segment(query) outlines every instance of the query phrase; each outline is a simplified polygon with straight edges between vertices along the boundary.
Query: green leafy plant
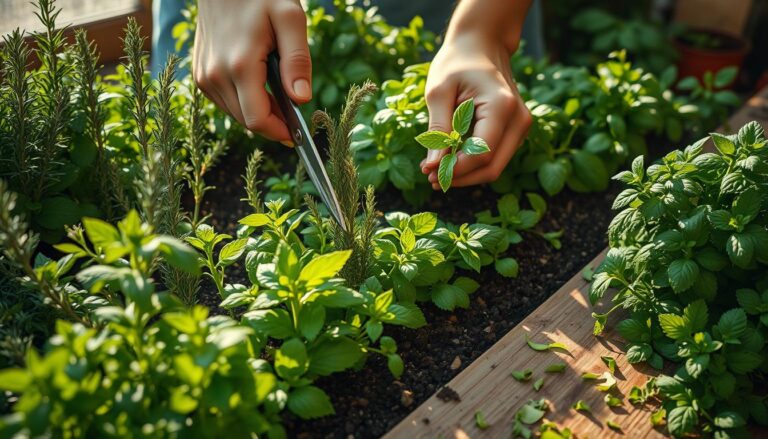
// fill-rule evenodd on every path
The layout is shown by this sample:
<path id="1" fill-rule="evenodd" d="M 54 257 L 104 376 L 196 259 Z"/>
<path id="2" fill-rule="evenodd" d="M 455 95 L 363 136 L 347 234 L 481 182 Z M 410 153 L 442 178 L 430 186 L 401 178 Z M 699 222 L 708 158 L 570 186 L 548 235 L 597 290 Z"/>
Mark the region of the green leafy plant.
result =
<path id="1" fill-rule="evenodd" d="M 440 160 L 438 172 L 438 180 L 443 192 L 447 191 L 451 184 L 453 174 L 453 170 L 458 158 L 457 153 L 461 152 L 467 155 L 476 155 L 489 152 L 490 149 L 483 138 L 475 137 L 464 138 L 469 131 L 474 115 L 474 99 L 468 99 L 460 104 L 455 110 L 453 114 L 451 134 L 440 131 L 427 131 L 416 136 L 415 140 L 427 149 L 436 150 L 449 149 L 448 153 Z"/>
<path id="2" fill-rule="evenodd" d="M 716 72 L 705 72 L 701 80 L 692 76 L 681 79 L 677 84 L 677 88 L 689 93 L 688 100 L 690 105 L 694 105 L 704 121 L 704 129 L 709 129 L 726 122 L 729 110 L 740 105 L 741 100 L 732 90 L 722 89 L 731 84 L 736 77 L 738 70 L 736 66 L 728 66 Z M 706 131 L 702 130 L 694 134 L 699 135 Z"/>
<path id="3" fill-rule="evenodd" d="M 95 261 L 78 272 L 71 281 L 81 283 L 93 296 L 107 299 L 92 311 L 91 318 L 98 328 L 89 328 L 82 324 L 59 321 L 48 352 L 41 358 L 34 349 L 27 352 L 26 367 L 0 370 L 0 388 L 20 394 L 12 415 L 5 417 L 0 425 L 4 435 L 135 435 L 160 437 L 187 432 L 214 434 L 224 428 L 245 433 L 284 435 L 277 415 L 285 405 L 277 378 L 266 361 L 252 358 L 251 353 L 262 348 L 251 329 L 225 317 L 209 317 L 205 307 L 185 309 L 168 292 L 157 292 L 151 277 L 157 257 L 174 267 L 194 273 L 197 269 L 195 251 L 171 236 L 153 235 L 149 224 L 142 224 L 137 213 L 133 211 L 115 227 L 96 219 L 85 220 L 85 233 L 92 243 L 78 242 L 60 246 L 68 255 L 64 260 L 87 258 Z"/>
<path id="4" fill-rule="evenodd" d="M 761 320 L 759 292 L 766 287 L 765 267 L 768 262 L 768 219 L 764 196 L 766 188 L 766 138 L 759 124 L 751 122 L 732 135 L 711 134 L 711 138 L 720 154 L 702 152 L 706 137 L 682 150 L 674 150 L 646 169 L 641 158 L 634 160 L 631 170 L 620 173 L 615 177 L 629 186 L 615 199 L 614 208 L 621 210 L 609 226 L 609 253 L 596 272 L 590 293 L 592 303 L 602 300 L 610 287 L 617 287 L 612 309 L 605 313 L 595 313 L 597 333 L 603 330 L 608 315 L 620 308 L 629 309 L 630 316 L 619 323 L 617 330 L 627 341 L 627 357 L 630 363 L 647 362 L 660 370 L 665 359 L 678 366 L 673 376 L 662 375 L 647 389 L 633 389 L 629 400 L 642 403 L 657 392 L 666 414 L 667 429 L 675 436 L 703 433 L 725 436 L 742 433 L 748 419 L 762 424 L 768 422 L 768 410 L 758 383 L 762 380 L 765 354 L 765 326 Z"/>
<path id="5" fill-rule="evenodd" d="M 643 17 L 625 19 L 599 7 L 593 7 L 581 10 L 573 17 L 570 24 L 575 32 L 583 33 L 591 43 L 588 51 L 568 54 L 569 58 L 581 65 L 592 65 L 605 54 L 617 50 L 626 50 L 636 64 L 652 72 L 660 73 L 669 65 L 674 63 L 678 55 L 674 47 L 671 43 L 671 39 L 682 30 L 678 26 L 655 23 Z"/>
<path id="6" fill-rule="evenodd" d="M 313 95 L 317 97 L 317 108 L 310 104 L 304 107 L 307 115 L 316 109 L 324 108 L 336 113 L 344 103 L 344 93 L 353 84 L 360 84 L 368 80 L 378 83 L 398 76 L 403 65 L 409 65 L 418 62 L 423 54 L 434 49 L 435 36 L 424 29 L 421 17 L 414 17 L 406 28 L 389 25 L 382 16 L 348 1 L 333 0 L 334 11 L 333 15 L 318 5 L 316 1 L 310 1 L 307 6 L 309 47 L 312 59 L 333 59 L 334 63 L 318 63 L 313 70 Z"/>

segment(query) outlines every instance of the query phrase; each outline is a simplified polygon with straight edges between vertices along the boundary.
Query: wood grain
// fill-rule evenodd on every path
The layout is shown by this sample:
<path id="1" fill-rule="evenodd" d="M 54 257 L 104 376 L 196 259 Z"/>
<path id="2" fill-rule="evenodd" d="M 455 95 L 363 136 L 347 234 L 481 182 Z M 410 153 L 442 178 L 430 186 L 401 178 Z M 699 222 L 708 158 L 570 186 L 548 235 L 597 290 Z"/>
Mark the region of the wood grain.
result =
<path id="1" fill-rule="evenodd" d="M 386 435 L 385 438 L 435 438 L 440 437 L 460 439 L 475 437 L 492 438 L 509 437 L 515 414 L 528 400 L 544 398 L 548 400 L 550 409 L 545 418 L 571 430 L 580 438 L 642 437 L 647 438 L 663 437 L 660 431 L 653 429 L 649 420 L 653 407 L 637 408 L 624 399 L 624 406 L 617 409 L 608 407 L 603 400 L 605 394 L 594 387 L 594 381 L 584 381 L 580 375 L 585 372 L 601 373 L 607 370 L 600 356 L 613 356 L 617 362 L 618 391 L 625 397 L 633 386 L 641 386 L 657 372 L 646 365 L 629 365 L 621 349 L 622 341 L 612 328 L 621 316 L 609 320 L 608 329 L 599 338 L 592 335 L 593 326 L 592 309 L 587 300 L 589 285 L 578 272 L 551 297 L 446 385 L 460 395 L 461 402 L 446 402 L 433 395 Z M 768 128 L 768 87 L 732 116 L 723 131 L 728 132 L 737 129 L 749 120 L 759 120 Z M 526 345 L 526 333 L 537 342 L 562 342 L 569 348 L 570 354 L 560 351 L 537 352 Z M 527 382 L 518 382 L 509 375 L 512 370 L 533 369 L 533 378 Z M 577 400 L 585 400 L 592 408 L 592 415 L 586 416 L 569 408 Z M 550 364 L 559 360 L 567 364 L 563 374 L 548 374 L 543 371 Z M 475 424 L 474 416 L 477 411 L 482 411 L 490 427 L 481 431 Z M 611 431 L 605 423 L 609 419 L 623 426 L 624 434 Z M 544 386 L 538 393 L 531 384 L 541 376 L 545 378 Z M 607 248 L 588 265 L 595 267 L 605 255 Z"/>

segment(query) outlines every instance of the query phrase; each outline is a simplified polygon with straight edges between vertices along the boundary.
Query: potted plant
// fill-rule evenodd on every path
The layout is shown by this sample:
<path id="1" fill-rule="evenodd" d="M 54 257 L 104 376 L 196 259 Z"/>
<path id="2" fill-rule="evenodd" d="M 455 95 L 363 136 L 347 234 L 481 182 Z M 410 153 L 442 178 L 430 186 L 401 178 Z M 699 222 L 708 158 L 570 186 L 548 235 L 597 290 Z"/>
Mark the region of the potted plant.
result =
<path id="1" fill-rule="evenodd" d="M 740 36 L 713 30 L 701 28 L 690 28 L 673 39 L 680 54 L 678 65 L 680 77 L 694 76 L 702 80 L 706 71 L 715 72 L 729 66 L 734 66 L 739 70 L 750 47 L 749 41 Z M 722 85 L 722 88 L 731 87 L 733 80 L 729 83 Z"/>

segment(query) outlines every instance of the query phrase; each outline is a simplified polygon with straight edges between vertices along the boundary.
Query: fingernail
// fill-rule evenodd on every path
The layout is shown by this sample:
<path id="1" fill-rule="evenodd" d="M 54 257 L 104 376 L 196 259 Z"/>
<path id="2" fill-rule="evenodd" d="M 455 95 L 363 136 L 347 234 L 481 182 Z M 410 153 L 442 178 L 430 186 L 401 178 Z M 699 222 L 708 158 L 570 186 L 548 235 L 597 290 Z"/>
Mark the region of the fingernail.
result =
<path id="1" fill-rule="evenodd" d="M 427 156 L 427 162 L 433 162 L 437 160 L 440 154 L 440 150 L 429 150 Z"/>
<path id="2" fill-rule="evenodd" d="M 296 146 L 295 145 L 292 141 L 280 141 L 281 144 L 287 147 L 288 147 L 292 148 Z"/>
<path id="3" fill-rule="evenodd" d="M 311 99 L 311 91 L 309 83 L 306 79 L 299 79 L 293 82 L 293 88 L 294 92 L 299 98 L 306 99 Z"/>

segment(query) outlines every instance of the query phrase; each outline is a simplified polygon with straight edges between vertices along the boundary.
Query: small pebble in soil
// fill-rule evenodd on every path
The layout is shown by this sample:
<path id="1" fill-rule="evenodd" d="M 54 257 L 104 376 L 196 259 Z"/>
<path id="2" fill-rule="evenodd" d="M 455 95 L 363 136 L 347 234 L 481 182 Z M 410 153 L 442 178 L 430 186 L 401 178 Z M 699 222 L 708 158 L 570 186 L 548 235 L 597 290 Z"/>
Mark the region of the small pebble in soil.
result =
<path id="1" fill-rule="evenodd" d="M 436 397 L 444 402 L 452 402 L 450 401 L 460 402 L 461 400 L 460 395 L 454 390 L 448 386 L 444 386 L 437 392 Z"/>
<path id="2" fill-rule="evenodd" d="M 414 401 L 413 398 L 413 392 L 409 390 L 404 390 L 401 394 L 401 403 L 404 407 L 408 407 L 412 405 Z"/>
<path id="3" fill-rule="evenodd" d="M 461 358 L 457 355 L 454 359 L 450 366 L 450 367 L 452 370 L 456 370 L 460 368 L 462 363 L 461 360 Z"/>

